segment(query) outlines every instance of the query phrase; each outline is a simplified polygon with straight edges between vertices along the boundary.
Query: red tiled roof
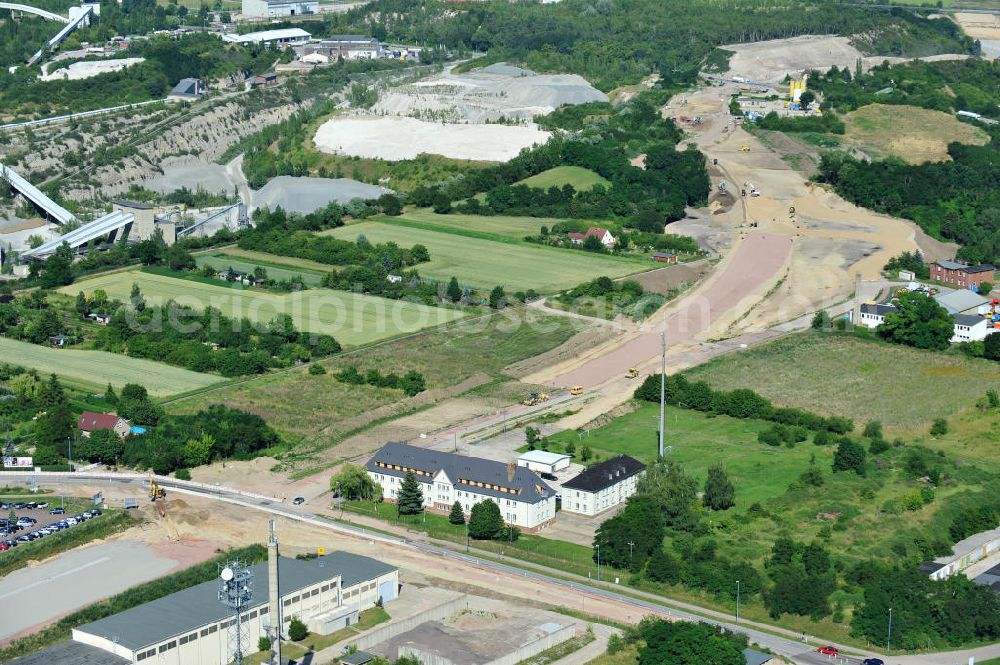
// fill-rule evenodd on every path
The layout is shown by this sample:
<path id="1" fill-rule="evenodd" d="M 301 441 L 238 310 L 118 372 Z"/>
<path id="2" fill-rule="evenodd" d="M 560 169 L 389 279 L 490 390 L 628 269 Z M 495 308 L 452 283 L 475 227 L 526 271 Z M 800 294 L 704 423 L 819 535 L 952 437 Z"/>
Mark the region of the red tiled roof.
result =
<path id="1" fill-rule="evenodd" d="M 84 411 L 79 418 L 77 426 L 79 430 L 90 432 L 103 429 L 113 429 L 119 421 L 120 417 L 113 414 L 99 413 Z"/>
<path id="2" fill-rule="evenodd" d="M 570 232 L 567 234 L 571 239 L 578 240 L 584 240 L 587 238 L 592 236 L 601 239 L 608 233 L 607 229 L 600 227 L 589 227 L 586 233 Z"/>

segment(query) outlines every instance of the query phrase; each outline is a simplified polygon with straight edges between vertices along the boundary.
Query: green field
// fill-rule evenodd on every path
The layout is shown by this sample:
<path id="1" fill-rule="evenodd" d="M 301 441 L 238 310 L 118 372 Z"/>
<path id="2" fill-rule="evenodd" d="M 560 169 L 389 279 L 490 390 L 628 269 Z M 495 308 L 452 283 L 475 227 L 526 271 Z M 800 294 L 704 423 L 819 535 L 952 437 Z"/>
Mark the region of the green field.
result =
<path id="1" fill-rule="evenodd" d="M 252 289 L 239 289 L 135 271 L 129 271 L 99 276 L 63 288 L 62 292 L 72 296 L 81 290 L 87 293 L 102 289 L 112 298 L 127 301 L 133 283 L 137 283 L 148 303 L 154 306 L 173 298 L 180 304 L 198 309 L 210 306 L 217 308 L 227 317 L 236 318 L 248 317 L 253 323 L 266 323 L 279 314 L 289 314 L 300 331 L 331 334 L 344 345 L 358 345 L 448 322 L 464 316 L 461 311 L 427 306 L 421 304 L 324 289 L 313 289 L 292 293 L 278 294 Z"/>
<path id="2" fill-rule="evenodd" d="M 552 292 L 568 288 L 598 276 L 619 277 L 649 269 L 648 262 L 637 259 L 609 256 L 518 242 L 504 242 L 450 232 L 379 222 L 363 222 L 323 232 L 345 240 L 354 240 L 361 234 L 373 243 L 394 242 L 401 246 L 426 245 L 432 260 L 416 267 L 422 276 L 444 281 L 454 276 L 464 285 L 488 290 L 499 283 L 509 292 L 530 288 L 542 292 Z"/>
<path id="3" fill-rule="evenodd" d="M 538 234 L 542 225 L 550 226 L 565 220 L 555 218 L 535 217 L 488 216 L 454 214 L 437 214 L 428 209 L 419 209 L 405 212 L 400 217 L 379 217 L 377 221 L 393 224 L 409 225 L 432 230 L 481 234 L 485 236 L 494 236 L 498 239 L 521 241 L 525 236 Z"/>
<path id="4" fill-rule="evenodd" d="M 253 273 L 257 266 L 266 269 L 268 278 L 278 280 L 289 280 L 300 276 L 306 285 L 315 287 L 320 285 L 323 277 L 322 273 L 316 271 L 280 263 L 275 260 L 255 260 L 227 253 L 219 252 L 196 256 L 196 262 L 199 267 L 208 265 L 220 271 L 229 268 L 243 272 Z M 274 257 L 274 259 L 279 259 L 282 257 Z"/>
<path id="5" fill-rule="evenodd" d="M 849 336 L 808 332 L 794 335 L 756 348 L 722 357 L 684 373 L 692 380 L 704 380 L 717 389 L 751 388 L 780 405 L 799 407 L 826 415 L 840 415 L 853 418 L 859 426 L 871 419 L 881 420 L 885 425 L 905 433 L 911 430 L 925 431 L 928 423 L 936 417 L 946 417 L 972 406 L 990 388 L 1000 388 L 1000 364 L 986 360 L 971 359 L 957 354 L 943 354 Z"/>
<path id="6" fill-rule="evenodd" d="M 681 463 L 687 471 L 703 485 L 709 466 L 719 463 L 723 464 L 737 489 L 737 510 L 744 510 L 754 502 L 762 502 L 784 493 L 789 484 L 808 468 L 811 455 L 816 454 L 819 463 L 828 465 L 833 450 L 801 444 L 792 449 L 771 447 L 757 442 L 757 433 L 770 425 L 761 421 L 736 419 L 725 416 L 710 418 L 699 412 L 668 406 L 665 422 L 665 446 L 669 447 L 668 457 Z M 655 460 L 658 447 L 657 433 L 659 408 L 656 404 L 643 403 L 636 411 L 612 420 L 609 424 L 583 435 L 571 430 L 562 432 L 548 438 L 551 443 L 549 449 L 560 452 L 565 444 L 572 441 L 576 447 L 578 459 L 583 446 L 588 446 L 603 459 L 619 454 L 627 454 L 649 464 Z"/>
<path id="7" fill-rule="evenodd" d="M 572 185 L 577 191 L 586 191 L 599 184 L 606 187 L 610 185 L 608 181 L 595 172 L 585 168 L 576 166 L 560 166 L 542 172 L 523 180 L 515 184 L 523 184 L 532 187 L 547 189 L 553 186 L 560 188 L 567 184 Z"/>
<path id="8" fill-rule="evenodd" d="M 152 395 L 162 397 L 209 386 L 224 381 L 223 377 L 195 372 L 152 361 L 94 350 L 57 349 L 0 337 L 0 361 L 36 369 L 42 374 L 54 373 L 79 386 L 103 390 L 109 382 L 118 389 L 127 383 L 137 383 L 145 386 Z"/>

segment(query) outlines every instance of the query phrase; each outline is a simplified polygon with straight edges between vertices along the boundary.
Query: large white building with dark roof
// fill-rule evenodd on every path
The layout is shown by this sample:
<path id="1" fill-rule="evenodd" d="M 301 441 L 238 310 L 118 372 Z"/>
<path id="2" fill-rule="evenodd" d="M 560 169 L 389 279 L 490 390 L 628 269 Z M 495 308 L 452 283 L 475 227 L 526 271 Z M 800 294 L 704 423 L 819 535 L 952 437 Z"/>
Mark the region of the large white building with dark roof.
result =
<path id="1" fill-rule="evenodd" d="M 218 601 L 218 581 L 209 581 L 73 629 L 72 635 L 75 642 L 111 656 L 111 660 L 94 660 L 102 664 L 110 662 L 167 665 L 224 665 L 232 660 L 228 642 L 229 627 L 235 621 L 234 615 Z M 314 560 L 278 559 L 281 624 L 285 633 L 292 617 L 298 617 L 314 632 L 326 634 L 357 622 L 360 611 L 374 606 L 380 600 L 388 602 L 398 597 L 398 569 L 371 558 L 338 551 Z M 248 652 L 256 651 L 258 639 L 264 636 L 272 618 L 268 616 L 268 565 L 263 563 L 252 567 L 255 595 L 241 618 L 249 630 Z M 54 658 L 51 663 L 66 662 Z M 75 656 L 83 658 L 85 650 Z"/>
<path id="2" fill-rule="evenodd" d="M 564 511 L 593 516 L 622 504 L 636 491 L 638 481 L 646 469 L 645 465 L 630 456 L 621 455 L 591 466 L 562 485 L 562 507 Z"/>
<path id="3" fill-rule="evenodd" d="M 466 514 L 470 513 L 473 505 L 484 500 L 491 500 L 498 504 L 505 523 L 530 530 L 536 530 L 555 518 L 556 506 L 556 493 L 537 474 L 525 467 L 495 461 L 432 450 L 401 443 L 387 443 L 368 461 L 366 468 L 373 480 L 381 486 L 385 500 L 395 501 L 404 477 L 411 471 L 422 486 L 425 509 L 449 513 L 455 500 L 461 504 Z"/>

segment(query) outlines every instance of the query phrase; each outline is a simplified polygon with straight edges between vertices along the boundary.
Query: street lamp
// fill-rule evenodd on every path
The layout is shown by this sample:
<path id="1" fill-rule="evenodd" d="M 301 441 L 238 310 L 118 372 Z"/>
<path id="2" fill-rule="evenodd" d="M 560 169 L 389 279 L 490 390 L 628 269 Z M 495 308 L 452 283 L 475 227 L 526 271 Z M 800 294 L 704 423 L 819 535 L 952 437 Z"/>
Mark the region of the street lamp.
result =
<path id="1" fill-rule="evenodd" d="M 892 618 L 892 608 L 890 607 L 888 611 L 888 620 L 887 643 L 887 652 L 891 650 L 891 640 Z"/>
<path id="2" fill-rule="evenodd" d="M 597 581 L 600 581 L 600 548 L 599 544 L 595 544 L 596 551 L 597 557 Z"/>
<path id="3" fill-rule="evenodd" d="M 633 541 L 629 541 L 628 543 L 630 550 L 630 566 L 631 566 L 633 550 L 635 544 Z"/>

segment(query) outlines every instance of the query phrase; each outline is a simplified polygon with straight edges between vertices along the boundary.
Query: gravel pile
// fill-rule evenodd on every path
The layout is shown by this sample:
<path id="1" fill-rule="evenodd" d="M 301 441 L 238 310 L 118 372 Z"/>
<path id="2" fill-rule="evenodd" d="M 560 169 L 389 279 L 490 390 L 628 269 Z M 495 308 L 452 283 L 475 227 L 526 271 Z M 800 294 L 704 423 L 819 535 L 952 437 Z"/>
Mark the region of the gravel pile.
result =
<path id="1" fill-rule="evenodd" d="M 253 207 L 266 207 L 273 210 L 279 206 L 286 211 L 306 214 L 322 208 L 331 202 L 346 203 L 353 199 L 373 199 L 391 190 L 345 178 L 337 179 L 306 177 L 278 176 L 267 183 L 264 187 L 253 194 Z"/>

